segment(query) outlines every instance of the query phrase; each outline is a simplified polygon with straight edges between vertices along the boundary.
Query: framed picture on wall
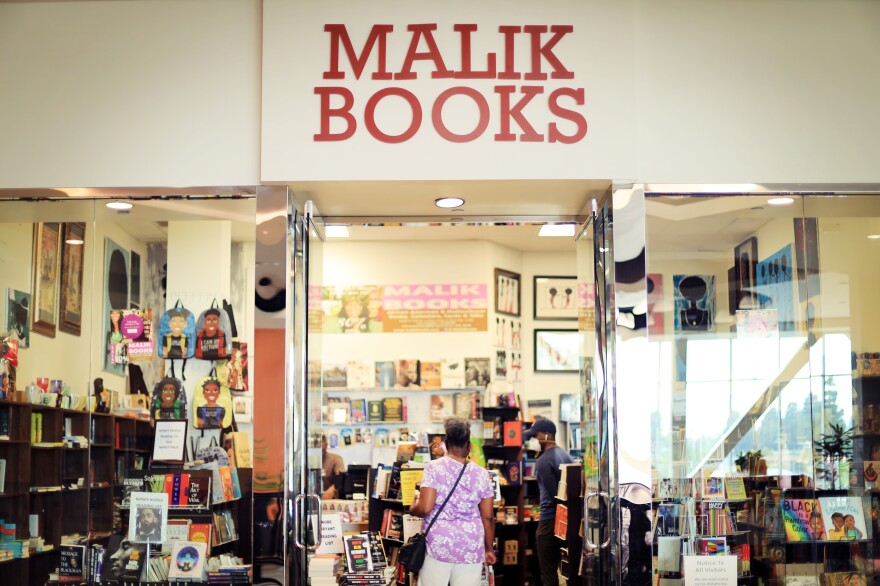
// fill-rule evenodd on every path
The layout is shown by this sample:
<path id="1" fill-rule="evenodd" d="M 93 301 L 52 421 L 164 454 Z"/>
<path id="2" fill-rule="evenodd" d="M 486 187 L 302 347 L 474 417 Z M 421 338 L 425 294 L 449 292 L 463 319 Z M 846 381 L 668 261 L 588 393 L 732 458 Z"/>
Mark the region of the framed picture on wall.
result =
<path id="1" fill-rule="evenodd" d="M 520 316 L 520 274 L 496 268 L 494 272 L 495 278 L 495 312 L 499 314 L 514 316 Z"/>
<path id="2" fill-rule="evenodd" d="M 756 237 L 750 237 L 735 247 L 734 252 L 734 267 L 735 287 L 734 298 L 736 305 L 736 309 L 752 309 L 756 307 L 754 302 L 757 298 L 757 287 L 758 243 Z M 744 301 L 749 305 L 744 307 Z"/>
<path id="3" fill-rule="evenodd" d="M 81 334 L 82 322 L 82 301 L 83 267 L 85 232 L 85 223 L 64 223 L 63 228 L 63 239 L 61 259 L 61 280 L 59 322 L 59 330 L 78 336 Z"/>
<path id="4" fill-rule="evenodd" d="M 116 340 L 120 339 L 121 335 L 114 321 L 114 317 L 119 318 L 122 310 L 129 308 L 129 288 L 130 252 L 109 238 L 105 238 L 105 249 L 103 278 L 104 282 L 103 292 L 104 298 L 104 322 L 103 327 L 105 334 L 103 364 L 103 370 L 109 372 L 120 375 L 124 375 L 126 366 L 122 363 L 115 361 Z"/>
<path id="5" fill-rule="evenodd" d="M 534 372 L 579 372 L 580 338 L 580 333 L 576 330 L 548 329 L 536 329 L 534 333 Z"/>
<path id="6" fill-rule="evenodd" d="M 578 318 L 577 287 L 577 278 L 566 276 L 535 276 L 533 291 L 534 320 L 574 320 Z"/>
<path id="7" fill-rule="evenodd" d="M 33 290 L 33 303 L 31 331 L 54 338 L 58 321 L 58 281 L 61 247 L 61 223 L 36 223 L 34 229 L 34 248 L 33 265 L 34 269 Z"/>
<path id="8" fill-rule="evenodd" d="M 234 419 L 238 423 L 251 423 L 253 420 L 253 399 L 248 396 L 233 396 L 232 399 Z"/>

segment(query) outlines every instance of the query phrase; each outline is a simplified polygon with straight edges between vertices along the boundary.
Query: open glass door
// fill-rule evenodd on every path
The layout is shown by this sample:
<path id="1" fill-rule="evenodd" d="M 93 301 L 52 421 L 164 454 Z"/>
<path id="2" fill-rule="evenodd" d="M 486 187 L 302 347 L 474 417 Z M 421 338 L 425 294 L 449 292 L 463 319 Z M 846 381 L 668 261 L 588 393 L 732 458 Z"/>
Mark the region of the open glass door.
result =
<path id="1" fill-rule="evenodd" d="M 288 470 L 286 476 L 286 502 L 290 523 L 288 530 L 291 559 L 288 584 L 297 585 L 308 583 L 308 556 L 319 548 L 321 539 L 322 450 L 321 395 L 320 375 L 316 378 L 310 374 L 321 371 L 315 360 L 320 357 L 321 339 L 320 318 L 315 328 L 311 319 L 315 307 L 320 317 L 321 297 L 323 232 L 312 202 L 306 202 L 302 213 L 291 200 L 288 240 L 290 264 L 290 283 L 288 301 L 292 309 L 287 345 L 288 364 L 286 381 L 288 406 L 287 436 Z"/>
<path id="2" fill-rule="evenodd" d="M 614 397 L 614 305 L 613 252 L 610 228 L 612 217 L 610 198 L 600 205 L 594 201 L 591 219 L 585 224 L 579 235 L 577 247 L 578 281 L 588 288 L 587 296 L 592 298 L 595 315 L 594 320 L 579 320 L 585 358 L 582 365 L 583 442 L 585 491 L 584 502 L 584 546 L 581 558 L 581 573 L 585 584 L 607 585 L 618 583 L 613 556 L 615 549 L 610 547 L 615 531 L 612 512 L 612 496 L 616 490 L 616 480 L 613 433 Z"/>

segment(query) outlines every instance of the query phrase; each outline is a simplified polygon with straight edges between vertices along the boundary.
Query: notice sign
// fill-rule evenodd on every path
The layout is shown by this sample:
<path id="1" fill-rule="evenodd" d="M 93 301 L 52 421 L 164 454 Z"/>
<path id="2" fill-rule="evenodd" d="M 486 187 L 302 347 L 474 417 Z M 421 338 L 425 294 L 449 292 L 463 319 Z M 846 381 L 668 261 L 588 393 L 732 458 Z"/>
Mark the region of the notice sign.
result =
<path id="1" fill-rule="evenodd" d="M 321 517 L 321 542 L 316 551 L 317 554 L 339 554 L 343 553 L 343 535 L 341 517 L 339 513 L 330 514 L 324 513 Z M 317 523 L 317 515 L 311 515 L 311 521 L 313 525 Z"/>
<path id="2" fill-rule="evenodd" d="M 737 556 L 684 556 L 685 586 L 737 586 Z"/>
<path id="3" fill-rule="evenodd" d="M 187 428 L 187 420 L 156 420 L 154 447 L 152 460 L 166 462 L 183 462 L 185 459 L 185 452 Z"/>

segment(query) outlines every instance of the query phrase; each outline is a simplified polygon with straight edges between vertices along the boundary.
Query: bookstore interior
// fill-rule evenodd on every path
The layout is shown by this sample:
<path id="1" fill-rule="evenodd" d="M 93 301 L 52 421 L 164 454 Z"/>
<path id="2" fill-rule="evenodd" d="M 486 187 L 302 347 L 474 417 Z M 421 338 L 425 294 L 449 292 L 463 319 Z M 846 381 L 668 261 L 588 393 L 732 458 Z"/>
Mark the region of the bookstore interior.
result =
<path id="1" fill-rule="evenodd" d="M 638 185 L 611 190 L 576 222 L 408 222 L 403 218 L 327 218 L 286 190 L 94 199 L 3 200 L 0 256 L 5 302 L 0 350 L 0 584 L 254 583 L 418 585 L 418 576 L 397 561 L 402 546 L 424 527 L 409 511 L 430 463 L 446 454 L 444 423 L 451 415 L 470 421 L 470 462 L 487 469 L 493 492 L 496 563 L 483 568 L 484 585 L 542 585 L 536 534 L 541 508 L 540 448 L 523 437 L 542 418 L 554 422 L 556 443 L 573 461 L 556 469 L 554 534 L 561 556 L 554 569 L 561 583 L 673 586 L 722 584 L 855 586 L 880 583 L 880 310 L 875 308 L 880 282 L 880 198 L 859 194 L 729 194 Z M 537 237 L 547 227 L 561 229 L 562 237 Z"/>

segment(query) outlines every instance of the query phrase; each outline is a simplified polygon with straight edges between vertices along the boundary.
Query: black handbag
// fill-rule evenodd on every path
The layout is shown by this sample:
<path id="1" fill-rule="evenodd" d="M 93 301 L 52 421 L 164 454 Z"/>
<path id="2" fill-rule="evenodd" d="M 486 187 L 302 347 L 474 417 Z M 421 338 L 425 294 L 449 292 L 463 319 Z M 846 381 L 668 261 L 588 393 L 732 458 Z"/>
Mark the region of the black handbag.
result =
<path id="1" fill-rule="evenodd" d="M 456 488 L 463 475 L 469 461 L 465 461 L 464 465 L 455 483 L 438 511 L 426 529 L 424 533 L 417 533 L 409 538 L 409 539 L 400 549 L 398 555 L 398 563 L 402 565 L 407 573 L 418 573 L 424 562 L 426 554 L 426 535 L 439 517 Z"/>

